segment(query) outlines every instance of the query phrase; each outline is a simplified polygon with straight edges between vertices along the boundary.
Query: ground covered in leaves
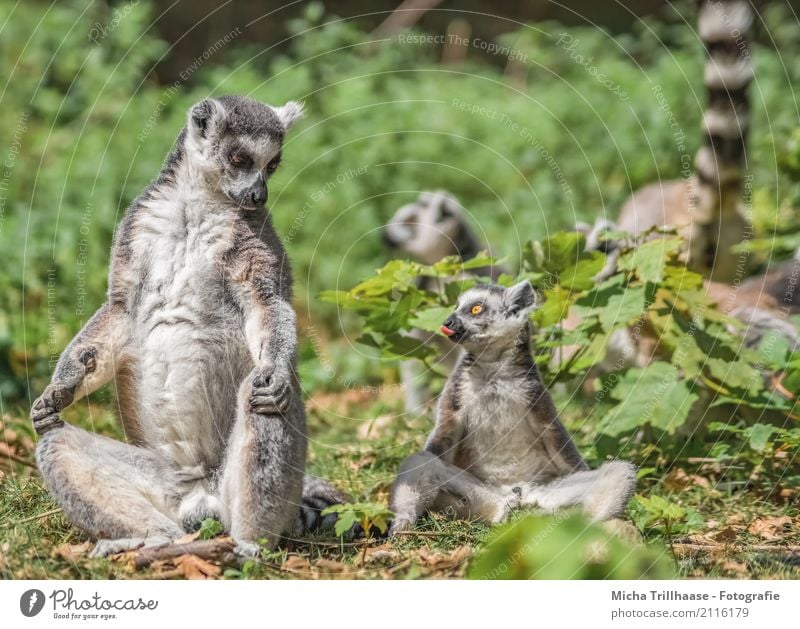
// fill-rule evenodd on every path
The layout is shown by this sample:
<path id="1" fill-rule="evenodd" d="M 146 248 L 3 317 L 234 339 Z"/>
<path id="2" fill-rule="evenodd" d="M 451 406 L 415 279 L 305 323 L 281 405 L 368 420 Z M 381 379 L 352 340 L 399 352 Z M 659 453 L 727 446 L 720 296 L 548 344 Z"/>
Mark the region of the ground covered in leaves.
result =
<path id="1" fill-rule="evenodd" d="M 26 418 L 4 415 L 0 427 L 0 575 L 4 578 L 211 578 L 357 578 L 370 579 L 459 578 L 467 576 L 538 576 L 550 578 L 630 577 L 631 573 L 596 568 L 609 557 L 598 559 L 581 550 L 574 557 L 563 551 L 561 538 L 551 537 L 550 542 L 533 529 L 528 534 L 542 538 L 541 546 L 559 560 L 529 557 L 529 563 L 547 564 L 516 566 L 516 570 L 472 571 L 481 549 L 494 537 L 498 542 L 495 552 L 513 556 L 522 541 L 513 538 L 528 526 L 525 514 L 517 513 L 503 535 L 477 523 L 450 521 L 436 515 L 423 520 L 417 530 L 392 539 L 341 540 L 331 534 L 286 542 L 281 548 L 247 560 L 233 554 L 230 540 L 212 526 L 184 538 L 181 546 L 155 556 L 142 551 L 121 554 L 107 559 L 90 559 L 92 542 L 71 526 L 43 488 L 33 462 L 34 439 Z M 650 557 L 649 566 L 659 563 L 659 571 L 645 570 L 642 575 L 723 578 L 800 578 L 800 514 L 797 488 L 758 482 L 757 469 L 734 477 L 724 468 L 748 463 L 707 458 L 642 467 L 638 493 L 629 510 L 629 521 L 639 529 Z M 309 398 L 310 470 L 333 480 L 357 501 L 386 503 L 390 484 L 401 460 L 421 445 L 433 419 L 427 416 L 410 420 L 399 413 L 400 397 L 397 389 L 387 388 L 314 395 Z M 66 419 L 118 437 L 113 418 L 104 405 L 82 403 L 67 412 Z M 484 551 L 484 563 L 504 563 Z M 626 532 L 627 547 L 636 547 Z"/>

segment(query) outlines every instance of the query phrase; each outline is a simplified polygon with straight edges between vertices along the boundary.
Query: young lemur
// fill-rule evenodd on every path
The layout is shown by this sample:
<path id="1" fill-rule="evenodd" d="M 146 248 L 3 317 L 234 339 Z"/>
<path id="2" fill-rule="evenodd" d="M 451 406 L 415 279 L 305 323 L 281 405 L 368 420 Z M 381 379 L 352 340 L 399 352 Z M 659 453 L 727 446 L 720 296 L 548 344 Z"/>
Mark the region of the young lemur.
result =
<path id="1" fill-rule="evenodd" d="M 717 281 L 732 281 L 736 275 L 739 262 L 730 252 L 730 247 L 744 239 L 747 223 L 742 205 L 746 166 L 746 143 L 751 117 L 747 89 L 753 77 L 753 66 L 749 45 L 755 24 L 753 8 L 747 0 L 699 0 L 698 5 L 698 33 L 706 49 L 704 79 L 708 103 L 703 115 L 702 130 L 704 142 L 695 157 L 694 172 L 686 179 L 652 183 L 636 191 L 623 206 L 618 221 L 621 230 L 638 234 L 660 225 L 677 225 L 689 242 L 688 262 Z"/>
<path id="2" fill-rule="evenodd" d="M 391 490 L 390 505 L 396 516 L 391 530 L 395 533 L 412 527 L 421 514 L 431 510 L 448 512 L 458 518 L 475 518 L 494 523 L 502 521 L 514 506 L 532 507 L 548 511 L 579 504 L 593 520 L 609 519 L 622 513 L 635 489 L 635 466 L 622 460 L 605 463 L 598 470 L 589 470 L 557 416 L 557 411 L 531 356 L 529 314 L 535 305 L 536 295 L 527 280 L 507 289 L 496 285 L 480 285 L 461 294 L 456 311 L 443 323 L 442 332 L 465 351 L 439 399 L 436 425 L 423 451 L 406 459 Z"/>
<path id="3" fill-rule="evenodd" d="M 457 256 L 463 260 L 472 259 L 483 249 L 468 221 L 464 209 L 452 195 L 444 191 L 425 191 L 420 193 L 417 201 L 400 207 L 383 230 L 383 240 L 389 247 L 400 249 L 424 264 L 432 264 L 447 256 Z M 405 393 L 405 407 L 407 411 L 419 410 L 432 399 L 433 395 L 424 381 L 424 372 L 417 362 L 408 360 L 400 364 L 401 377 Z M 442 338 L 416 329 L 411 335 L 419 340 L 438 344 L 443 357 L 439 364 L 449 369 L 454 367 L 458 353 L 448 347 Z M 496 279 L 504 270 L 499 264 L 488 267 L 476 269 L 471 273 Z M 419 278 L 420 289 L 436 290 L 435 278 Z"/>
<path id="4" fill-rule="evenodd" d="M 130 548 L 167 542 L 193 529 L 206 517 L 220 518 L 231 535 L 243 545 L 264 538 L 274 545 L 281 535 L 314 525 L 322 507 L 341 501 L 337 491 L 319 479 L 303 476 L 307 450 L 305 415 L 295 368 L 297 346 L 295 314 L 290 301 L 292 284 L 288 259 L 265 207 L 268 181 L 279 165 L 285 132 L 302 114 L 302 106 L 294 101 L 276 108 L 243 97 L 225 96 L 196 103 L 157 179 L 130 205 L 116 234 L 111 256 L 107 301 L 65 349 L 46 390 L 33 404 L 31 416 L 40 438 L 35 455 L 46 486 L 72 522 L 100 540 L 94 554 L 101 555 Z M 113 379 L 117 386 L 120 420 L 130 443 L 119 442 L 62 422 L 59 411 Z"/>

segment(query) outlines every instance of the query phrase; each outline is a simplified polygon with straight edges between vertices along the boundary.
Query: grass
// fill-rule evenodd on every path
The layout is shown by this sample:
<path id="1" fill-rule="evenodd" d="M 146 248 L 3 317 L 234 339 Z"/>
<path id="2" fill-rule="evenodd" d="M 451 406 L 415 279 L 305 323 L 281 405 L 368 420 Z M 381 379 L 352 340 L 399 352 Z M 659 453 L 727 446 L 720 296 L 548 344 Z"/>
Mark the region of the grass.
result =
<path id="1" fill-rule="evenodd" d="M 26 418 L 4 416 L 0 442 L 0 504 L 0 577 L 7 578 L 43 579 L 182 578 L 190 575 L 229 578 L 347 578 L 370 579 L 461 578 L 491 529 L 485 525 L 427 516 L 414 532 L 391 539 L 343 541 L 323 535 L 293 541 L 254 560 L 218 566 L 216 562 L 199 562 L 200 570 L 165 560 L 135 571 L 129 554 L 115 560 L 88 559 L 89 539 L 69 523 L 46 492 L 32 462 L 33 438 Z M 641 478 L 639 492 L 641 496 L 660 495 L 693 514 L 691 526 L 668 527 L 657 521 L 643 527 L 646 540 L 661 541 L 674 557 L 678 576 L 710 578 L 800 578 L 800 552 L 787 550 L 800 545 L 800 514 L 797 491 L 791 488 L 778 492 L 753 484 L 741 486 L 714 485 L 707 480 L 707 462 L 688 468 L 658 469 Z M 400 413 L 401 401 L 398 389 L 355 389 L 340 393 L 318 393 L 308 398 L 310 445 L 309 469 L 314 473 L 334 480 L 357 501 L 386 502 L 391 483 L 401 459 L 421 447 L 432 420 L 426 417 L 409 420 Z M 67 419 L 113 436 L 119 435 L 106 404 L 80 403 L 68 413 Z M 636 522 L 636 506 L 630 509 Z M 10 451 L 16 460 L 6 457 Z"/>

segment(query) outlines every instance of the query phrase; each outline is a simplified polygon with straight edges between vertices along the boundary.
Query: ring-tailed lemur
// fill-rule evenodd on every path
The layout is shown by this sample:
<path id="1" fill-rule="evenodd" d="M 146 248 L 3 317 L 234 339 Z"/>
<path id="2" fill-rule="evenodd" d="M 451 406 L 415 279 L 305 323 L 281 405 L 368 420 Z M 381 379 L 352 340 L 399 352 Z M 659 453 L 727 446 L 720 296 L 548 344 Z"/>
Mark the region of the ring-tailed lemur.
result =
<path id="1" fill-rule="evenodd" d="M 391 490 L 390 506 L 396 515 L 391 530 L 395 533 L 413 526 L 422 513 L 431 510 L 448 512 L 460 518 L 475 518 L 494 523 L 504 520 L 512 507 L 523 506 L 549 511 L 579 504 L 592 519 L 601 520 L 621 515 L 635 489 L 635 466 L 622 460 L 605 463 L 599 469 L 590 471 L 565 430 L 531 355 L 529 313 L 535 307 L 536 295 L 527 280 L 506 289 L 496 285 L 482 285 L 462 293 L 455 311 L 443 324 L 442 333 L 465 349 L 439 400 L 436 425 L 423 451 L 406 459 Z"/>
<path id="2" fill-rule="evenodd" d="M 226 96 L 202 101 L 190 109 L 187 122 L 156 180 L 130 205 L 116 235 L 111 256 L 108 299 L 62 353 L 49 386 L 32 406 L 31 416 L 40 438 L 35 455 L 46 486 L 72 522 L 99 540 L 95 555 L 171 540 L 196 527 L 206 516 L 220 518 L 231 535 L 243 545 L 264 538 L 273 546 L 283 534 L 313 523 L 323 503 L 339 502 L 337 492 L 326 485 L 319 501 L 313 494 L 320 482 L 306 478 L 308 493 L 302 509 L 306 447 L 305 413 L 295 369 L 297 341 L 289 262 L 268 213 L 264 213 L 268 178 L 278 168 L 285 131 L 302 115 L 302 106 L 294 101 L 276 108 L 242 97 Z M 113 379 L 118 391 L 120 418 L 130 443 L 122 443 L 64 423 L 58 411 Z"/>
<path id="3" fill-rule="evenodd" d="M 731 328 L 732 332 L 739 334 L 747 347 L 757 347 L 767 334 L 774 331 L 780 334 L 794 351 L 800 342 L 800 332 L 787 318 L 792 315 L 800 314 L 800 291 L 797 286 L 800 275 L 800 249 L 793 259 L 781 262 L 762 274 L 749 277 L 737 285 L 711 280 L 704 280 L 705 289 L 710 299 L 721 310 L 743 323 L 745 329 Z M 607 255 L 607 262 L 603 269 L 596 277 L 596 281 L 602 281 L 614 274 L 623 243 L 612 239 L 604 239 L 603 234 L 618 229 L 613 222 L 600 217 L 593 227 L 583 223 L 576 225 L 576 231 L 586 234 L 586 250 L 603 250 Z M 609 343 L 609 356 L 634 358 L 633 362 L 616 360 L 612 363 L 619 366 L 644 366 L 652 361 L 655 339 L 643 339 L 641 333 L 635 340 L 626 328 L 614 332 Z M 565 329 L 574 329 L 579 323 L 578 319 L 568 317 L 565 321 Z"/>
<path id="4" fill-rule="evenodd" d="M 620 229 L 636 234 L 660 225 L 678 225 L 689 242 L 688 260 L 692 266 L 708 272 L 713 279 L 732 282 L 737 272 L 737 261 L 730 253 L 730 247 L 743 239 L 747 223 L 742 211 L 742 201 L 747 133 L 750 125 L 750 111 L 747 90 L 753 76 L 753 67 L 748 44 L 754 22 L 752 6 L 745 0 L 702 0 L 699 4 L 698 30 L 707 52 L 704 75 L 704 82 L 708 95 L 708 105 L 703 118 L 704 143 L 696 155 L 694 175 L 687 180 L 659 182 L 647 185 L 634 193 L 622 208 L 618 221 Z"/>
<path id="5" fill-rule="evenodd" d="M 468 221 L 465 211 L 452 195 L 444 191 L 425 192 L 421 192 L 416 202 L 402 206 L 395 213 L 383 231 L 384 242 L 390 247 L 400 249 L 425 264 L 432 264 L 447 256 L 457 256 L 464 261 L 475 257 L 483 248 Z M 424 381 L 424 370 L 414 361 L 408 360 L 401 363 L 400 369 L 405 395 L 405 407 L 407 411 L 419 410 L 433 399 L 433 394 Z M 416 329 L 411 335 L 419 340 L 437 344 L 441 358 L 440 364 L 447 369 L 452 369 L 458 356 L 441 338 Z M 497 279 L 505 270 L 499 264 L 470 271 L 476 275 Z M 435 278 L 420 278 L 418 282 L 421 288 L 434 291 L 437 287 Z"/>

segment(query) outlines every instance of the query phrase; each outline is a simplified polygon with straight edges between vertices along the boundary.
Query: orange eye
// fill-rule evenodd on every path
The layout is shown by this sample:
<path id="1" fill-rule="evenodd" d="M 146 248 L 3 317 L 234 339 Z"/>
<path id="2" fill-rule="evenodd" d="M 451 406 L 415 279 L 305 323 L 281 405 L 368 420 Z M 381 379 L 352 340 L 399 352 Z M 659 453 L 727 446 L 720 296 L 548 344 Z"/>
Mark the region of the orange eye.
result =
<path id="1" fill-rule="evenodd" d="M 480 314 L 483 310 L 483 309 L 482 305 L 478 304 L 474 304 L 476 305 L 473 305 L 470 311 L 473 316 Z"/>

